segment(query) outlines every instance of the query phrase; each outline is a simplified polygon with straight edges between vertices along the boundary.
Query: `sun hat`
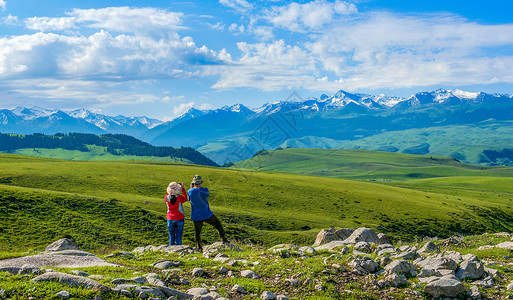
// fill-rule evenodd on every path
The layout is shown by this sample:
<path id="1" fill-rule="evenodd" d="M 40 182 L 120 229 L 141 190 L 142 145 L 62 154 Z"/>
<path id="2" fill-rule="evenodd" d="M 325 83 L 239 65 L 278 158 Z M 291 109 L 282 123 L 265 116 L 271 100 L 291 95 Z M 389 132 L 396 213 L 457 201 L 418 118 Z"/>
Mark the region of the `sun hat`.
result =
<path id="1" fill-rule="evenodd" d="M 204 182 L 202 179 L 203 178 L 199 175 L 195 175 L 192 181 L 193 184 L 198 184 L 198 185 Z"/>
<path id="2" fill-rule="evenodd" d="M 182 190 L 182 187 L 176 182 L 172 182 L 168 185 L 167 189 L 167 193 L 170 195 L 180 195 Z"/>

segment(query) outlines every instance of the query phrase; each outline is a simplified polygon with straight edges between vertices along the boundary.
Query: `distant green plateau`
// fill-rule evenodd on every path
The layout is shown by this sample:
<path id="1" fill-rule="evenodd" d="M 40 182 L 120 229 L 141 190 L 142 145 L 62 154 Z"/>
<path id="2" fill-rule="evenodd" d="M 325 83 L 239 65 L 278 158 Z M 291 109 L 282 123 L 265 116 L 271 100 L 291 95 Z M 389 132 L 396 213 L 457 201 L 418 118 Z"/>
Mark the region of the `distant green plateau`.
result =
<path id="1" fill-rule="evenodd" d="M 139 161 L 70 161 L 5 154 L 0 154 L 0 249 L 39 249 L 62 236 L 72 238 L 86 250 L 109 249 L 124 249 L 147 244 L 167 244 L 166 207 L 163 198 L 169 181 L 189 182 L 196 173 L 202 175 L 211 193 L 209 200 L 213 211 L 222 221 L 231 239 L 265 245 L 283 243 L 312 244 L 320 229 L 332 227 L 358 227 L 367 226 L 388 234 L 395 239 L 414 239 L 429 236 L 447 237 L 456 233 L 466 234 L 499 231 L 513 231 L 513 181 L 511 168 L 470 166 L 457 163 L 454 159 L 397 154 L 393 159 L 380 152 L 352 151 L 352 165 L 344 171 L 354 180 L 288 173 L 272 171 L 255 171 L 163 162 Z M 186 203 L 186 219 L 184 243 L 193 244 L 193 227 L 190 219 L 190 206 Z M 210 243 L 217 239 L 215 231 L 209 226 L 205 226 L 204 243 Z M 343 159 L 335 154 L 323 157 L 331 163 L 322 167 L 330 172 L 329 164 Z M 304 151 L 296 149 L 283 149 L 268 157 L 277 159 L 280 152 Z M 363 181 L 372 178 L 390 178 L 391 182 Z M 372 168 L 389 164 L 387 168 L 369 172 Z M 416 177 L 407 176 L 414 173 L 432 175 Z"/>

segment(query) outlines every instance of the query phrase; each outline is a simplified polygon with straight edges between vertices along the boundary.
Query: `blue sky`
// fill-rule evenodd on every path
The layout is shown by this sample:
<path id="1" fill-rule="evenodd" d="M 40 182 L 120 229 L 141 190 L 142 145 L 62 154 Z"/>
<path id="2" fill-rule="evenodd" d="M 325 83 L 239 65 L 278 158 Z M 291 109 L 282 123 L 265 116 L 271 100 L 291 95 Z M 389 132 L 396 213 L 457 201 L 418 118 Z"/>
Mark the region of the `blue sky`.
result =
<path id="1" fill-rule="evenodd" d="M 20 105 L 64 109 L 84 108 L 109 115 L 145 116 L 169 120 L 192 107 L 203 109 L 241 103 L 253 108 L 270 101 L 285 100 L 294 90 L 304 98 L 330 94 L 342 89 L 346 91 L 397 96 L 408 96 L 416 92 L 441 88 L 513 94 L 513 4 L 510 0 L 422 1 L 375 0 L 341 1 L 259 1 L 237 0 L 201 1 L 162 1 L 114 0 L 108 1 L 46 0 L 0 0 L 0 108 L 12 108 Z"/>

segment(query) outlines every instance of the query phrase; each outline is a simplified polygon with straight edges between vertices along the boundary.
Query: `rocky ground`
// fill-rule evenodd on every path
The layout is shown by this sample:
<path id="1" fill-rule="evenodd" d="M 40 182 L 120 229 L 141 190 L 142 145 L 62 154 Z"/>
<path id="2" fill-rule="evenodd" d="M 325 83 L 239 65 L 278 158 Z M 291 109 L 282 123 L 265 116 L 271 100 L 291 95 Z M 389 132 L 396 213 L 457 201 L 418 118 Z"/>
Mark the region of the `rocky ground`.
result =
<path id="1" fill-rule="evenodd" d="M 129 252 L 117 251 L 101 257 L 81 250 L 70 240 L 62 239 L 48 246 L 43 253 L 30 253 L 11 255 L 20 256 L 0 260 L 0 299 L 127 299 L 131 298 L 148 299 L 403 299 L 509 299 L 513 298 L 513 263 L 510 252 L 513 246 L 511 233 L 501 233 L 464 237 L 457 236 L 442 240 L 435 239 L 418 243 L 391 243 L 386 235 L 378 234 L 367 228 L 322 230 L 313 246 L 277 245 L 269 249 L 248 245 L 216 243 L 206 247 L 201 254 L 188 246 L 151 246 L 139 247 Z"/>

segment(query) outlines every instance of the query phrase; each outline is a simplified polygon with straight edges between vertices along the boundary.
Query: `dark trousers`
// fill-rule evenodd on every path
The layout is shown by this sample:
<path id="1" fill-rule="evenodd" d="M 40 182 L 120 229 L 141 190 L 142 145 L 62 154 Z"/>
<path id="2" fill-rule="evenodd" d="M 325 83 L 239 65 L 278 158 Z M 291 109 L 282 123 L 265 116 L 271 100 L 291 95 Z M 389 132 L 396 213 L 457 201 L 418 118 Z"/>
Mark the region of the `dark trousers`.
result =
<path id="1" fill-rule="evenodd" d="M 211 225 L 218 231 L 219 235 L 223 242 L 227 242 L 227 239 L 225 235 L 225 232 L 221 223 L 219 219 L 214 215 L 208 219 L 200 221 L 193 221 L 194 225 L 195 233 L 195 243 L 197 248 L 202 249 L 201 232 L 203 226 L 203 222 L 205 222 Z"/>

